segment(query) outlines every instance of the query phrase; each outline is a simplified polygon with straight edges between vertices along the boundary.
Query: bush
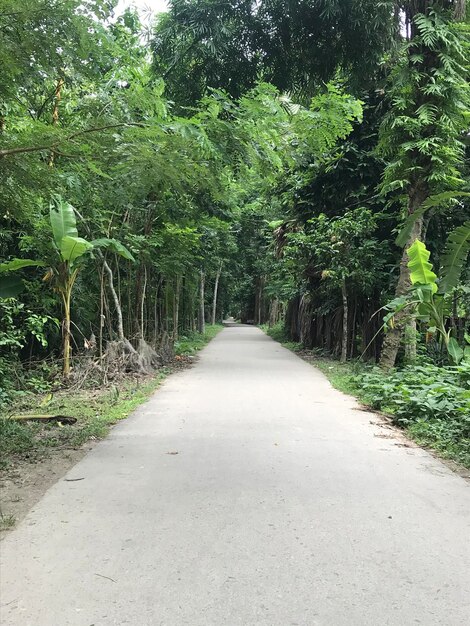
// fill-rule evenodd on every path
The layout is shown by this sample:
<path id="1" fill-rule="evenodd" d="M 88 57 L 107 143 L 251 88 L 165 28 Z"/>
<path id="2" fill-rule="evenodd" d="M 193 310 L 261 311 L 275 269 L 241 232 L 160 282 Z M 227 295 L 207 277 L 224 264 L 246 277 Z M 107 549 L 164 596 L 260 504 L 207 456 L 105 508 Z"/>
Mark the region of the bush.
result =
<path id="1" fill-rule="evenodd" d="M 292 341 L 289 338 L 283 322 L 279 322 L 271 326 L 267 324 L 262 325 L 261 327 L 264 332 L 273 339 L 278 342 L 291 351 L 298 352 L 302 350 L 302 347 L 300 343 Z"/>
<path id="2" fill-rule="evenodd" d="M 200 350 L 224 327 L 221 324 L 209 325 L 207 323 L 204 334 L 195 331 L 193 332 L 188 331 L 177 340 L 174 345 L 174 351 L 177 356 L 190 356 L 195 354 Z"/>
<path id="3" fill-rule="evenodd" d="M 378 367 L 355 378 L 356 385 L 360 388 L 364 400 L 374 408 L 387 411 L 395 415 L 395 421 L 401 425 L 405 426 L 419 419 L 458 419 L 470 415 L 470 391 L 467 374 L 466 367 L 438 367 L 433 364 L 408 366 L 385 375 Z"/>

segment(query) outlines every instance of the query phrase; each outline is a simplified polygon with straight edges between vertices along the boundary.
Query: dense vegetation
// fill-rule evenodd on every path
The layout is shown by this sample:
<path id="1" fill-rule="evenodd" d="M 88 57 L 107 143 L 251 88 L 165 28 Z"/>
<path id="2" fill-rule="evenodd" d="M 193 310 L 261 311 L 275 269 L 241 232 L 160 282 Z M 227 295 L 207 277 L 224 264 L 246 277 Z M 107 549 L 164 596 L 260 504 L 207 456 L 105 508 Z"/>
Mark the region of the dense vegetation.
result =
<path id="1" fill-rule="evenodd" d="M 468 255 L 470 240 L 468 162 L 470 28 L 464 0 L 301 0 L 287 3 L 281 0 L 171 0 L 169 9 L 148 30 L 133 9 L 115 17 L 113 0 L 4 0 L 0 0 L 0 55 L 3 69 L 0 90 L 0 403 L 5 410 L 28 394 L 66 387 L 100 386 L 128 374 L 142 375 L 157 370 L 170 360 L 182 336 L 199 332 L 230 314 L 247 323 L 281 325 L 285 338 L 345 362 L 358 358 L 370 364 L 354 381 L 369 404 L 394 414 L 402 426 L 421 424 L 420 437 L 427 444 L 447 439 L 461 461 L 470 433 L 469 342 L 470 297 Z"/>

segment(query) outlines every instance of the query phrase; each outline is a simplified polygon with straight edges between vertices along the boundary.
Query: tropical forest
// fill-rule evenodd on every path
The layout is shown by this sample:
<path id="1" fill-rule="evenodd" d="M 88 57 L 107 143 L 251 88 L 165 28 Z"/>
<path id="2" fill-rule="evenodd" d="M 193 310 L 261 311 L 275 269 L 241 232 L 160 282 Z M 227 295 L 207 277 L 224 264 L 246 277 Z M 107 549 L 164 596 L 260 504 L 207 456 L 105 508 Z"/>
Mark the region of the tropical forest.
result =
<path id="1" fill-rule="evenodd" d="M 197 361 L 196 352 L 221 330 L 223 320 L 260 329 L 324 372 L 333 385 L 406 431 L 409 438 L 460 465 L 470 465 L 470 161 L 470 14 L 465 0 L 172 0 L 164 10 L 148 15 L 140 7 L 109 0 L 0 0 L 0 398 L 3 469 L 20 458 L 36 461 L 56 446 L 74 447 L 104 435 L 109 425 L 125 416 L 146 399 L 169 373 Z"/>

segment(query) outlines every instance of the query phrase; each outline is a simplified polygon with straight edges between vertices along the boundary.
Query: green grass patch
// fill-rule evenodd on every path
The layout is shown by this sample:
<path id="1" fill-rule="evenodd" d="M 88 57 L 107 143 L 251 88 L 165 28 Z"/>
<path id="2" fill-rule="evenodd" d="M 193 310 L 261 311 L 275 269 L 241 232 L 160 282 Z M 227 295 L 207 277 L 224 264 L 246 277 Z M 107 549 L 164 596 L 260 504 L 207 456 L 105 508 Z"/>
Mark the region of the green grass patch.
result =
<path id="1" fill-rule="evenodd" d="M 301 344 L 297 342 L 291 341 L 288 337 L 282 323 L 277 323 L 277 324 L 270 326 L 266 324 L 261 325 L 260 327 L 265 333 L 276 341 L 280 343 L 285 347 L 290 350 L 294 352 L 299 352 L 303 349 Z"/>
<path id="2" fill-rule="evenodd" d="M 311 358 L 306 359 L 325 374 L 331 383 L 333 387 L 344 393 L 360 397 L 360 390 L 357 385 L 356 380 L 357 372 L 358 368 L 356 363 L 346 362 L 348 363 L 341 363 L 334 359 L 313 354 Z"/>
<path id="3" fill-rule="evenodd" d="M 195 354 L 200 350 L 225 327 L 221 324 L 216 324 L 214 325 L 206 325 L 205 333 L 203 334 L 196 332 L 186 332 L 178 338 L 174 346 L 175 354 L 179 356 L 191 356 Z"/>
<path id="4" fill-rule="evenodd" d="M 470 437 L 461 437 L 460 429 L 456 432 L 454 428 L 446 420 L 433 420 L 431 421 L 419 420 L 406 428 L 407 432 L 413 440 L 421 446 L 430 448 L 436 451 L 441 457 L 452 460 L 470 469 Z"/>
<path id="5" fill-rule="evenodd" d="M 106 390 L 100 389 L 72 392 L 65 390 L 56 393 L 47 405 L 43 407 L 40 396 L 31 396 L 14 407 L 14 413 L 59 415 L 76 418 L 77 422 L 72 425 L 43 424 L 32 422 L 19 422 L 6 416 L 0 419 L 0 467 L 7 467 L 13 457 L 37 461 L 45 457 L 51 448 L 77 448 L 87 441 L 104 437 L 107 433 L 110 426 L 125 418 L 154 392 L 171 370 L 163 369 L 154 376 L 143 381 L 139 379 L 123 381 L 119 386 L 112 386 Z"/>
<path id="6" fill-rule="evenodd" d="M 75 391 L 65 389 L 55 393 L 50 401 L 44 404 L 44 395 L 29 393 L 8 409 L 9 414 L 37 414 L 58 415 L 77 418 L 77 423 L 72 425 L 43 424 L 32 422 L 17 422 L 6 415 L 0 418 L 0 468 L 6 468 L 14 458 L 28 459 L 34 462 L 43 459 L 52 448 L 78 448 L 87 441 L 104 437 L 112 425 L 125 418 L 140 405 L 148 399 L 166 377 L 174 371 L 172 367 L 167 367 L 146 378 L 129 378 L 107 388 L 87 389 Z M 180 356 L 191 356 L 201 349 L 222 329 L 222 325 L 206 326 L 206 334 L 191 333 L 182 338 L 175 347 L 175 355 Z"/>
<path id="7" fill-rule="evenodd" d="M 0 514 L 0 531 L 10 530 L 14 527 L 16 523 L 16 519 L 14 515 L 8 514 Z"/>

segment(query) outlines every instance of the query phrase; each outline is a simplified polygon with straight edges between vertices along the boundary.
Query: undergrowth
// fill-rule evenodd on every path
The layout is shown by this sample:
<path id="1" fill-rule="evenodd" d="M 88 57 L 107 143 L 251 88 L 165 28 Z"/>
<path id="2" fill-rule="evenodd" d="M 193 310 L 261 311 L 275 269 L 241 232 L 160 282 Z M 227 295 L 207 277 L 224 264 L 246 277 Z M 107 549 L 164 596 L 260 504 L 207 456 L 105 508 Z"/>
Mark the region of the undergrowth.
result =
<path id="1" fill-rule="evenodd" d="M 355 396 L 365 405 L 390 416 L 395 424 L 401 427 L 419 444 L 436 450 L 442 457 L 451 459 L 470 469 L 470 363 L 466 360 L 458 366 L 438 366 L 424 359 L 415 365 L 411 365 L 385 373 L 377 367 L 373 367 L 356 361 L 343 364 L 314 350 L 304 350 L 301 345 L 286 341 L 286 334 L 281 324 L 273 327 L 263 327 L 266 333 L 286 347 L 297 352 L 300 356 L 320 369 L 328 378 L 334 387 L 341 391 Z"/>
<path id="2" fill-rule="evenodd" d="M 213 325 L 207 325 L 204 334 L 196 332 L 190 332 L 186 331 L 185 334 L 179 337 L 174 346 L 175 354 L 181 356 L 191 356 L 204 347 L 210 340 L 216 336 L 219 331 L 223 328 L 223 325 L 217 324 Z"/>

